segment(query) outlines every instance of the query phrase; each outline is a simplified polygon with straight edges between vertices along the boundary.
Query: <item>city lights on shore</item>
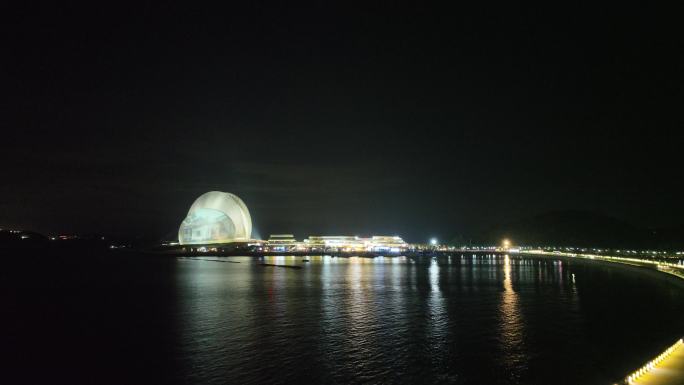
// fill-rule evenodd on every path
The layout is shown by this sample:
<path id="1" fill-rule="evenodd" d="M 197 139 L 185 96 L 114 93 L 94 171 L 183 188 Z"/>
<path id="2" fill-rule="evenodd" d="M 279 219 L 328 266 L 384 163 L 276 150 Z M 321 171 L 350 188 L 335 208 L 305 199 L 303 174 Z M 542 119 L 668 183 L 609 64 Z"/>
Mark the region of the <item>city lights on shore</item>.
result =
<path id="1" fill-rule="evenodd" d="M 684 278 L 684 265 L 682 261 L 670 262 L 659 260 L 641 258 L 625 257 L 621 257 L 609 255 L 595 254 L 590 254 L 570 252 L 564 252 L 557 250 L 551 251 L 547 251 L 539 249 L 529 249 L 524 252 L 528 254 L 549 255 L 596 260 L 637 265 L 652 266 L 662 272 Z"/>

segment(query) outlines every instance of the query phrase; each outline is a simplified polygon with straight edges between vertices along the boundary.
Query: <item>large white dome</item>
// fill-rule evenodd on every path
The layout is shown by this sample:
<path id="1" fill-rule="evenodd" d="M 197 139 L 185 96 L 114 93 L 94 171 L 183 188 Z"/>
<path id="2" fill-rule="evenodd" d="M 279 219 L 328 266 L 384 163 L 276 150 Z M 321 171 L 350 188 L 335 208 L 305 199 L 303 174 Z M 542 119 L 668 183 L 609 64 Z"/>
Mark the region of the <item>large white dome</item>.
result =
<path id="1" fill-rule="evenodd" d="M 200 196 L 194 201 L 180 227 L 178 236 L 180 244 L 199 244 L 222 243 L 247 240 L 251 238 L 252 224 L 250 214 L 244 202 L 234 194 L 215 191 L 211 191 Z"/>

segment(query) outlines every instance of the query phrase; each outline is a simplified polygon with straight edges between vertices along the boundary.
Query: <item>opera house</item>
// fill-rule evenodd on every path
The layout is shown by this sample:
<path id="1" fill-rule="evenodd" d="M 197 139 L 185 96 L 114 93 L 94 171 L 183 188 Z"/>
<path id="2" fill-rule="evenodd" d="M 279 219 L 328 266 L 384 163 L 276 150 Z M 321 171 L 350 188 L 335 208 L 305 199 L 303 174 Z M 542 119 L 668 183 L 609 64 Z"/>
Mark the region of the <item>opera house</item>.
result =
<path id="1" fill-rule="evenodd" d="M 250 214 L 244 202 L 234 194 L 216 191 L 211 191 L 202 195 L 195 200 L 181 224 L 178 233 L 178 238 L 181 245 L 241 242 L 250 240 L 252 229 L 252 223 Z"/>

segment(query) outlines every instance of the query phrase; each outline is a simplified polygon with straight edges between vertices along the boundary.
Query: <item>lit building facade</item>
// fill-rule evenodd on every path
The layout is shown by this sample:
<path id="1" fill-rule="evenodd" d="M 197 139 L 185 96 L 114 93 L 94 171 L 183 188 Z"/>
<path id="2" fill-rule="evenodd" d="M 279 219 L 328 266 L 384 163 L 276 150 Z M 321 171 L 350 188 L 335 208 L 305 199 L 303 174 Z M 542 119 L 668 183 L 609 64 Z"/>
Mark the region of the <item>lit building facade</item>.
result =
<path id="1" fill-rule="evenodd" d="M 373 252 L 383 251 L 394 252 L 400 252 L 408 249 L 408 245 L 401 237 L 395 236 L 373 236 L 369 238 L 365 238 L 356 236 L 310 236 L 300 244 L 305 249 L 311 251 L 320 251 Z"/>
<path id="2" fill-rule="evenodd" d="M 272 251 L 295 251 L 298 245 L 297 241 L 292 234 L 272 234 L 266 243 L 267 247 Z"/>
<path id="3" fill-rule="evenodd" d="M 211 191 L 202 195 L 195 200 L 181 224 L 178 233 L 178 238 L 181 245 L 241 242 L 250 240 L 252 228 L 251 216 L 244 202 L 234 194 L 215 191 Z"/>
<path id="4" fill-rule="evenodd" d="M 403 251 L 407 250 L 409 246 L 401 237 L 397 236 L 371 236 L 370 243 L 371 251 Z"/>
<path id="5" fill-rule="evenodd" d="M 280 245 L 293 246 L 296 244 L 296 240 L 292 234 L 271 234 L 268 240 L 268 244 L 271 245 Z"/>

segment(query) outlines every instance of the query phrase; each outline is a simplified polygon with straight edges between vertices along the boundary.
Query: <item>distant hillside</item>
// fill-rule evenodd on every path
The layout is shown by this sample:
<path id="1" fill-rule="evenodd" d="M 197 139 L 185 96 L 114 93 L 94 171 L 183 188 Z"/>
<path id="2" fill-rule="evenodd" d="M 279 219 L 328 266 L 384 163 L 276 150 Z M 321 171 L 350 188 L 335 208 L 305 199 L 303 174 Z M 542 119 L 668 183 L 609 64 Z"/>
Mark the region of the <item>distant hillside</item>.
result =
<path id="1" fill-rule="evenodd" d="M 499 243 L 502 238 L 510 238 L 515 244 L 526 245 L 545 245 L 591 247 L 620 248 L 637 248 L 641 249 L 658 248 L 669 249 L 684 248 L 684 227 L 656 230 L 638 227 L 619 219 L 595 212 L 567 210 L 551 212 L 497 226 L 479 236 L 481 241 L 489 243 Z"/>

